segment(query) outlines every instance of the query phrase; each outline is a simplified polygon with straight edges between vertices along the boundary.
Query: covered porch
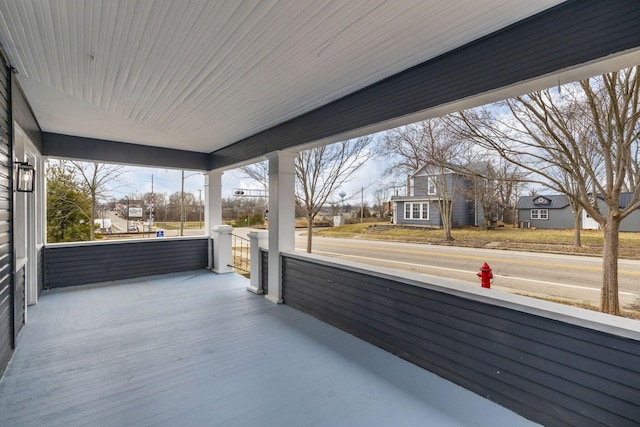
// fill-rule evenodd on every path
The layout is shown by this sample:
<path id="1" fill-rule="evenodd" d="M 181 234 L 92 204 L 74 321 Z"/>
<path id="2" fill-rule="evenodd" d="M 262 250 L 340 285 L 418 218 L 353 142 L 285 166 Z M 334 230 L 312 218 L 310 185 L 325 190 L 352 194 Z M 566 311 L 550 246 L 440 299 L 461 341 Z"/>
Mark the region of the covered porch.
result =
<path id="1" fill-rule="evenodd" d="M 0 426 L 61 425 L 138 425 L 229 425 L 296 426 L 300 425 L 347 426 L 416 425 L 451 426 L 527 426 L 536 424 L 478 395 L 287 305 L 274 305 L 261 296 L 245 291 L 249 281 L 238 274 L 216 275 L 204 269 L 177 273 L 45 291 L 37 306 L 33 307 L 13 359 L 0 383 Z"/>
<path id="2" fill-rule="evenodd" d="M 160 2 L 93 1 L 82 9 L 77 2 L 0 2 L 0 217 L 0 425 L 511 425 L 528 422 L 491 402 L 496 401 L 545 425 L 636 425 L 640 415 L 640 333 L 637 322 L 509 298 L 444 287 L 407 277 L 294 253 L 294 156 L 299 149 L 335 142 L 639 63 L 640 59 L 639 4 L 621 1 L 513 2 L 490 0 L 473 9 L 449 2 L 356 3 L 337 0 L 292 2 Z M 41 172 L 47 156 L 207 172 L 204 220 L 209 236 L 148 242 L 46 244 L 44 176 L 38 172 L 35 193 L 16 194 L 13 166 L 27 162 Z M 264 297 L 247 292 L 248 282 L 233 273 L 216 276 L 203 267 L 224 273 L 227 265 L 212 229 L 221 224 L 222 174 L 231 168 L 266 158 L 269 162 L 269 250 L 262 253 L 259 274 Z M 464 387 L 440 379 L 429 370 Z"/>

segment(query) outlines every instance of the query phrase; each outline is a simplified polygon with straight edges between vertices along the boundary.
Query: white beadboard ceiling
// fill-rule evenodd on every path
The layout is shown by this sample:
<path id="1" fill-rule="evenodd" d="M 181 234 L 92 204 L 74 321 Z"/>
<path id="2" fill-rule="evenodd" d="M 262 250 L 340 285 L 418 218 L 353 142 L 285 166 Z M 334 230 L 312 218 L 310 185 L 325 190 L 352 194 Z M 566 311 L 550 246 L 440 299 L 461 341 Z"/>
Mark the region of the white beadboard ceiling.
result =
<path id="1" fill-rule="evenodd" d="M 347 0 L 0 0 L 0 41 L 16 71 L 43 131 L 203 152 L 211 152 L 325 104 L 382 79 L 557 4 L 560 0 Z"/>

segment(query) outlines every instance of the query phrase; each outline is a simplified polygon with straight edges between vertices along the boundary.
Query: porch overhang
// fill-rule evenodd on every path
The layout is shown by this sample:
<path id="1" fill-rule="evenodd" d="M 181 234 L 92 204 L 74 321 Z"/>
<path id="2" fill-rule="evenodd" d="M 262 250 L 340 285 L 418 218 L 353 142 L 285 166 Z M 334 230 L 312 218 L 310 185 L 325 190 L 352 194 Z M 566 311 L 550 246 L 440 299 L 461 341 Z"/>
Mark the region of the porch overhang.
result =
<path id="1" fill-rule="evenodd" d="M 29 2 L 0 5 L 0 41 L 43 131 L 53 137 L 43 140 L 43 151 L 52 156 L 65 156 L 72 150 L 75 158 L 118 162 L 111 149 L 102 149 L 107 142 L 126 144 L 116 148 L 133 164 L 201 169 L 206 155 L 206 169 L 223 169 L 258 159 L 269 152 L 337 141 L 541 88 L 640 63 L 640 37 L 636 24 L 640 19 L 640 3 L 621 1 L 545 1 L 532 3 L 485 0 L 466 8 L 450 2 L 403 2 L 366 8 L 334 0 L 299 2 L 289 11 L 282 10 L 285 2 L 274 2 L 269 9 L 261 4 L 225 2 L 197 2 L 181 11 L 171 1 L 159 2 L 157 10 L 134 2 L 96 1 L 74 10 L 74 3 L 63 0 L 45 3 Z M 317 31 L 298 24 L 286 40 L 295 40 L 295 48 L 286 44 L 276 26 L 304 21 L 305 13 L 311 14 L 307 26 L 318 20 Z M 275 43 L 265 54 L 254 51 L 246 41 L 260 33 L 260 47 Z M 170 156 L 132 148 L 132 144 L 174 150 Z M 220 20 L 229 18 L 236 31 L 210 33 L 226 23 Z M 111 30 L 123 31 L 122 37 L 108 37 Z M 219 47 L 226 42 L 234 45 L 223 51 Z M 194 40 L 203 40 L 199 46 L 190 46 Z M 105 26 L 105 21 L 114 24 L 110 31 Z M 137 56 L 132 44 L 142 50 Z"/>

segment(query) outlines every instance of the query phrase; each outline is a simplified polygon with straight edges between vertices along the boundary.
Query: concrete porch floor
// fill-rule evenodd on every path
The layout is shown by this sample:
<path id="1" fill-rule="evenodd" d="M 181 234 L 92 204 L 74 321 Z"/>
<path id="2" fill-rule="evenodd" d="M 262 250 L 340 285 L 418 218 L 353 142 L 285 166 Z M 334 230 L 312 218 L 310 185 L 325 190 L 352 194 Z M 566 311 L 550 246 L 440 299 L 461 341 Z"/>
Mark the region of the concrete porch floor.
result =
<path id="1" fill-rule="evenodd" d="M 19 339 L 17 350 L 0 383 L 0 426 L 369 426 L 524 426 L 537 425 L 473 393 L 286 305 L 275 305 L 245 290 L 249 280 L 235 274 L 216 275 L 204 270 L 49 291 L 44 293 L 37 306 L 29 307 L 28 322 Z"/>

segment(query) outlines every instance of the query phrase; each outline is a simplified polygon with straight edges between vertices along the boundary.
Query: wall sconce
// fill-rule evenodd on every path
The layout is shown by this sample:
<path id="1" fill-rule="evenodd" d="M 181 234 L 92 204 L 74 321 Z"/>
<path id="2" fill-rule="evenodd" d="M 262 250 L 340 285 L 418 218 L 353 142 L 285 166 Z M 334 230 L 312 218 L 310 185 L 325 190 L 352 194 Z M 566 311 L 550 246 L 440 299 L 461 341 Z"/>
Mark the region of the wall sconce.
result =
<path id="1" fill-rule="evenodd" d="M 35 167 L 25 162 L 16 162 L 17 172 L 16 191 L 21 192 L 33 192 L 34 190 Z"/>

